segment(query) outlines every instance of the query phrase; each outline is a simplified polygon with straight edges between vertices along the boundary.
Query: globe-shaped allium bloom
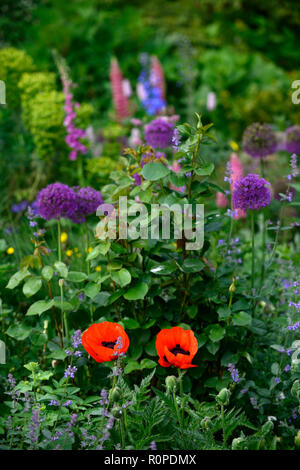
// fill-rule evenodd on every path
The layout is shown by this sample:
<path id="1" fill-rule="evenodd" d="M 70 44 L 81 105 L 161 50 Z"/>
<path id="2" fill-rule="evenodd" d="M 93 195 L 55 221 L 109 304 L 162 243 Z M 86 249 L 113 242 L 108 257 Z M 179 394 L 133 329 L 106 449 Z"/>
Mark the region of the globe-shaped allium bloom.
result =
<path id="1" fill-rule="evenodd" d="M 300 152 L 300 126 L 295 125 L 291 127 L 286 130 L 286 150 L 291 153 L 294 153 L 299 154 Z"/>
<path id="2" fill-rule="evenodd" d="M 262 158 L 273 153 L 277 147 L 277 143 L 276 136 L 272 129 L 269 125 L 265 124 L 258 123 L 254 123 L 249 126 L 246 129 L 243 136 L 243 145 L 244 151 L 250 155 L 254 158 Z"/>
<path id="3" fill-rule="evenodd" d="M 234 209 L 251 210 L 257 210 L 270 204 L 271 196 L 270 189 L 265 185 L 269 186 L 271 184 L 269 182 L 255 174 L 249 174 L 235 183 L 235 187 L 232 196 Z"/>
<path id="4" fill-rule="evenodd" d="M 85 221 L 85 217 L 90 214 L 95 213 L 99 205 L 103 203 L 102 197 L 100 193 L 96 190 L 90 187 L 81 188 L 75 187 L 74 190 L 76 195 L 77 205 L 76 209 L 70 218 L 73 222 L 78 223 L 82 223 Z"/>
<path id="5" fill-rule="evenodd" d="M 174 126 L 169 122 L 165 119 L 160 118 L 155 120 L 154 120 L 148 124 L 145 128 L 145 139 L 146 143 L 154 148 L 165 148 L 171 145 L 174 131 Z"/>
<path id="6" fill-rule="evenodd" d="M 64 184 L 60 183 L 54 183 L 49 185 L 45 188 L 41 190 L 37 197 L 37 207 L 39 215 L 43 218 L 47 220 L 53 219 L 59 219 L 63 217 L 71 218 L 73 214 L 77 208 L 77 200 L 75 192 L 71 188 Z"/>

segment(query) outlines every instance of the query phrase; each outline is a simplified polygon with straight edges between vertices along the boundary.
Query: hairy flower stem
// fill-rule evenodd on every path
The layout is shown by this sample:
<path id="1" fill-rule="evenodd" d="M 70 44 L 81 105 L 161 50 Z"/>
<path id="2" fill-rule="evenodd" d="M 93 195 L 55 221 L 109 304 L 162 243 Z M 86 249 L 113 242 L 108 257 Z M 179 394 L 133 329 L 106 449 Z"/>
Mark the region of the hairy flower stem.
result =
<path id="1" fill-rule="evenodd" d="M 252 260 L 251 279 L 251 289 L 253 292 L 254 286 L 255 266 L 255 247 L 254 228 L 254 211 L 252 210 L 250 211 L 251 223 L 251 236 L 252 254 Z"/>
<path id="2" fill-rule="evenodd" d="M 185 372 L 182 372 L 179 368 L 178 371 L 178 378 L 180 391 L 180 395 L 181 411 L 181 421 L 183 425 L 184 419 L 184 414 L 183 397 L 183 379 L 182 381 Z"/>
<path id="3" fill-rule="evenodd" d="M 68 323 L 67 314 L 64 310 L 64 299 L 63 286 L 63 282 L 60 282 L 59 284 L 60 288 L 60 292 L 61 308 L 61 313 L 63 320 L 65 330 L 65 334 L 66 338 L 69 338 L 69 332 Z"/>
<path id="4" fill-rule="evenodd" d="M 59 218 L 57 222 L 58 234 L 58 259 L 60 263 L 62 258 L 61 249 L 61 227 L 60 220 Z"/>
<path id="5" fill-rule="evenodd" d="M 262 214 L 262 257 L 260 285 L 260 289 L 262 288 L 264 280 L 265 270 L 265 245 L 266 233 L 265 214 L 263 209 Z M 261 170 L 261 174 L 263 178 L 265 173 L 264 168 L 264 160 L 262 157 L 260 160 Z"/>
<path id="6" fill-rule="evenodd" d="M 226 443 L 226 441 L 225 427 L 224 410 L 224 406 L 225 405 L 221 404 L 221 413 L 222 427 L 223 441 L 224 447 Z"/>
<path id="7" fill-rule="evenodd" d="M 88 225 L 89 224 L 85 223 L 85 230 L 86 234 L 85 241 L 85 248 L 86 254 L 88 257 L 89 241 L 89 232 Z M 90 311 L 90 315 L 91 321 L 93 324 L 93 307 L 94 306 L 90 305 L 89 309 Z M 87 274 L 89 277 L 90 273 L 90 261 L 88 260 L 86 261 L 87 267 Z"/>

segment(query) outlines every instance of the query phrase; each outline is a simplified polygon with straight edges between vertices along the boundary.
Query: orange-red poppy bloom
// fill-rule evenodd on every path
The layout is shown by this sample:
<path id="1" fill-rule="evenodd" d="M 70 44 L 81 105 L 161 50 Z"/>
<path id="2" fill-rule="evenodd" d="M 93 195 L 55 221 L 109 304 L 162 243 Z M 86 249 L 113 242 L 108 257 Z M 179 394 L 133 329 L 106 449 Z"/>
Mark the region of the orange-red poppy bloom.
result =
<path id="1" fill-rule="evenodd" d="M 181 369 L 185 369 L 198 366 L 190 363 L 196 354 L 198 349 L 198 343 L 192 330 L 185 330 L 180 327 L 174 327 L 170 329 L 164 329 L 159 332 L 156 339 L 156 347 L 159 358 L 159 364 L 164 367 L 174 366 Z"/>
<path id="2" fill-rule="evenodd" d="M 99 363 L 110 361 L 118 358 L 118 356 L 124 354 L 127 350 L 129 346 L 129 338 L 122 326 L 116 323 L 109 322 L 105 321 L 106 322 L 92 324 L 82 335 L 82 344 L 86 351 Z"/>

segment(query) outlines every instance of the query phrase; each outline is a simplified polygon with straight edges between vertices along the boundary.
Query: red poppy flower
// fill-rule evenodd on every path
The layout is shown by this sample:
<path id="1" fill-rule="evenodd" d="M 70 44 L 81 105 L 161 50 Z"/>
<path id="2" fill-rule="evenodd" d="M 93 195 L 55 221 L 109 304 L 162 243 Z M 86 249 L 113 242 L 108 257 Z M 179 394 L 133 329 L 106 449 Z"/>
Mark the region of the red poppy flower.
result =
<path id="1" fill-rule="evenodd" d="M 126 352 L 129 346 L 129 340 L 128 336 L 120 324 L 114 323 L 104 321 L 106 322 L 92 324 L 82 335 L 82 345 L 86 350 L 96 361 L 100 363 L 114 360 L 122 353 Z"/>
<path id="2" fill-rule="evenodd" d="M 198 349 L 198 343 L 192 330 L 185 330 L 180 327 L 174 327 L 170 329 L 164 329 L 159 332 L 156 339 L 156 347 L 159 358 L 159 364 L 164 367 L 174 366 L 181 369 L 185 369 L 197 366 L 190 363 L 196 354 Z"/>

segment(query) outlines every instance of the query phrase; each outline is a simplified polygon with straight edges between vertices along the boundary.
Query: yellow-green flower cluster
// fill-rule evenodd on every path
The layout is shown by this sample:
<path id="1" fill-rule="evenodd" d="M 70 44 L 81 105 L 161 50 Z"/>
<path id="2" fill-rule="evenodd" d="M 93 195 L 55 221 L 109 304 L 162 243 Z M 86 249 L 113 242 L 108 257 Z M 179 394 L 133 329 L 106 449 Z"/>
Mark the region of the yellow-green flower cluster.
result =
<path id="1" fill-rule="evenodd" d="M 9 48 L 0 49 L 0 78 L 6 83 L 6 102 L 9 109 L 14 109 L 20 107 L 20 91 L 18 87 L 18 84 L 23 74 L 27 72 L 32 72 L 34 69 L 33 59 L 24 51 L 11 47 Z"/>

